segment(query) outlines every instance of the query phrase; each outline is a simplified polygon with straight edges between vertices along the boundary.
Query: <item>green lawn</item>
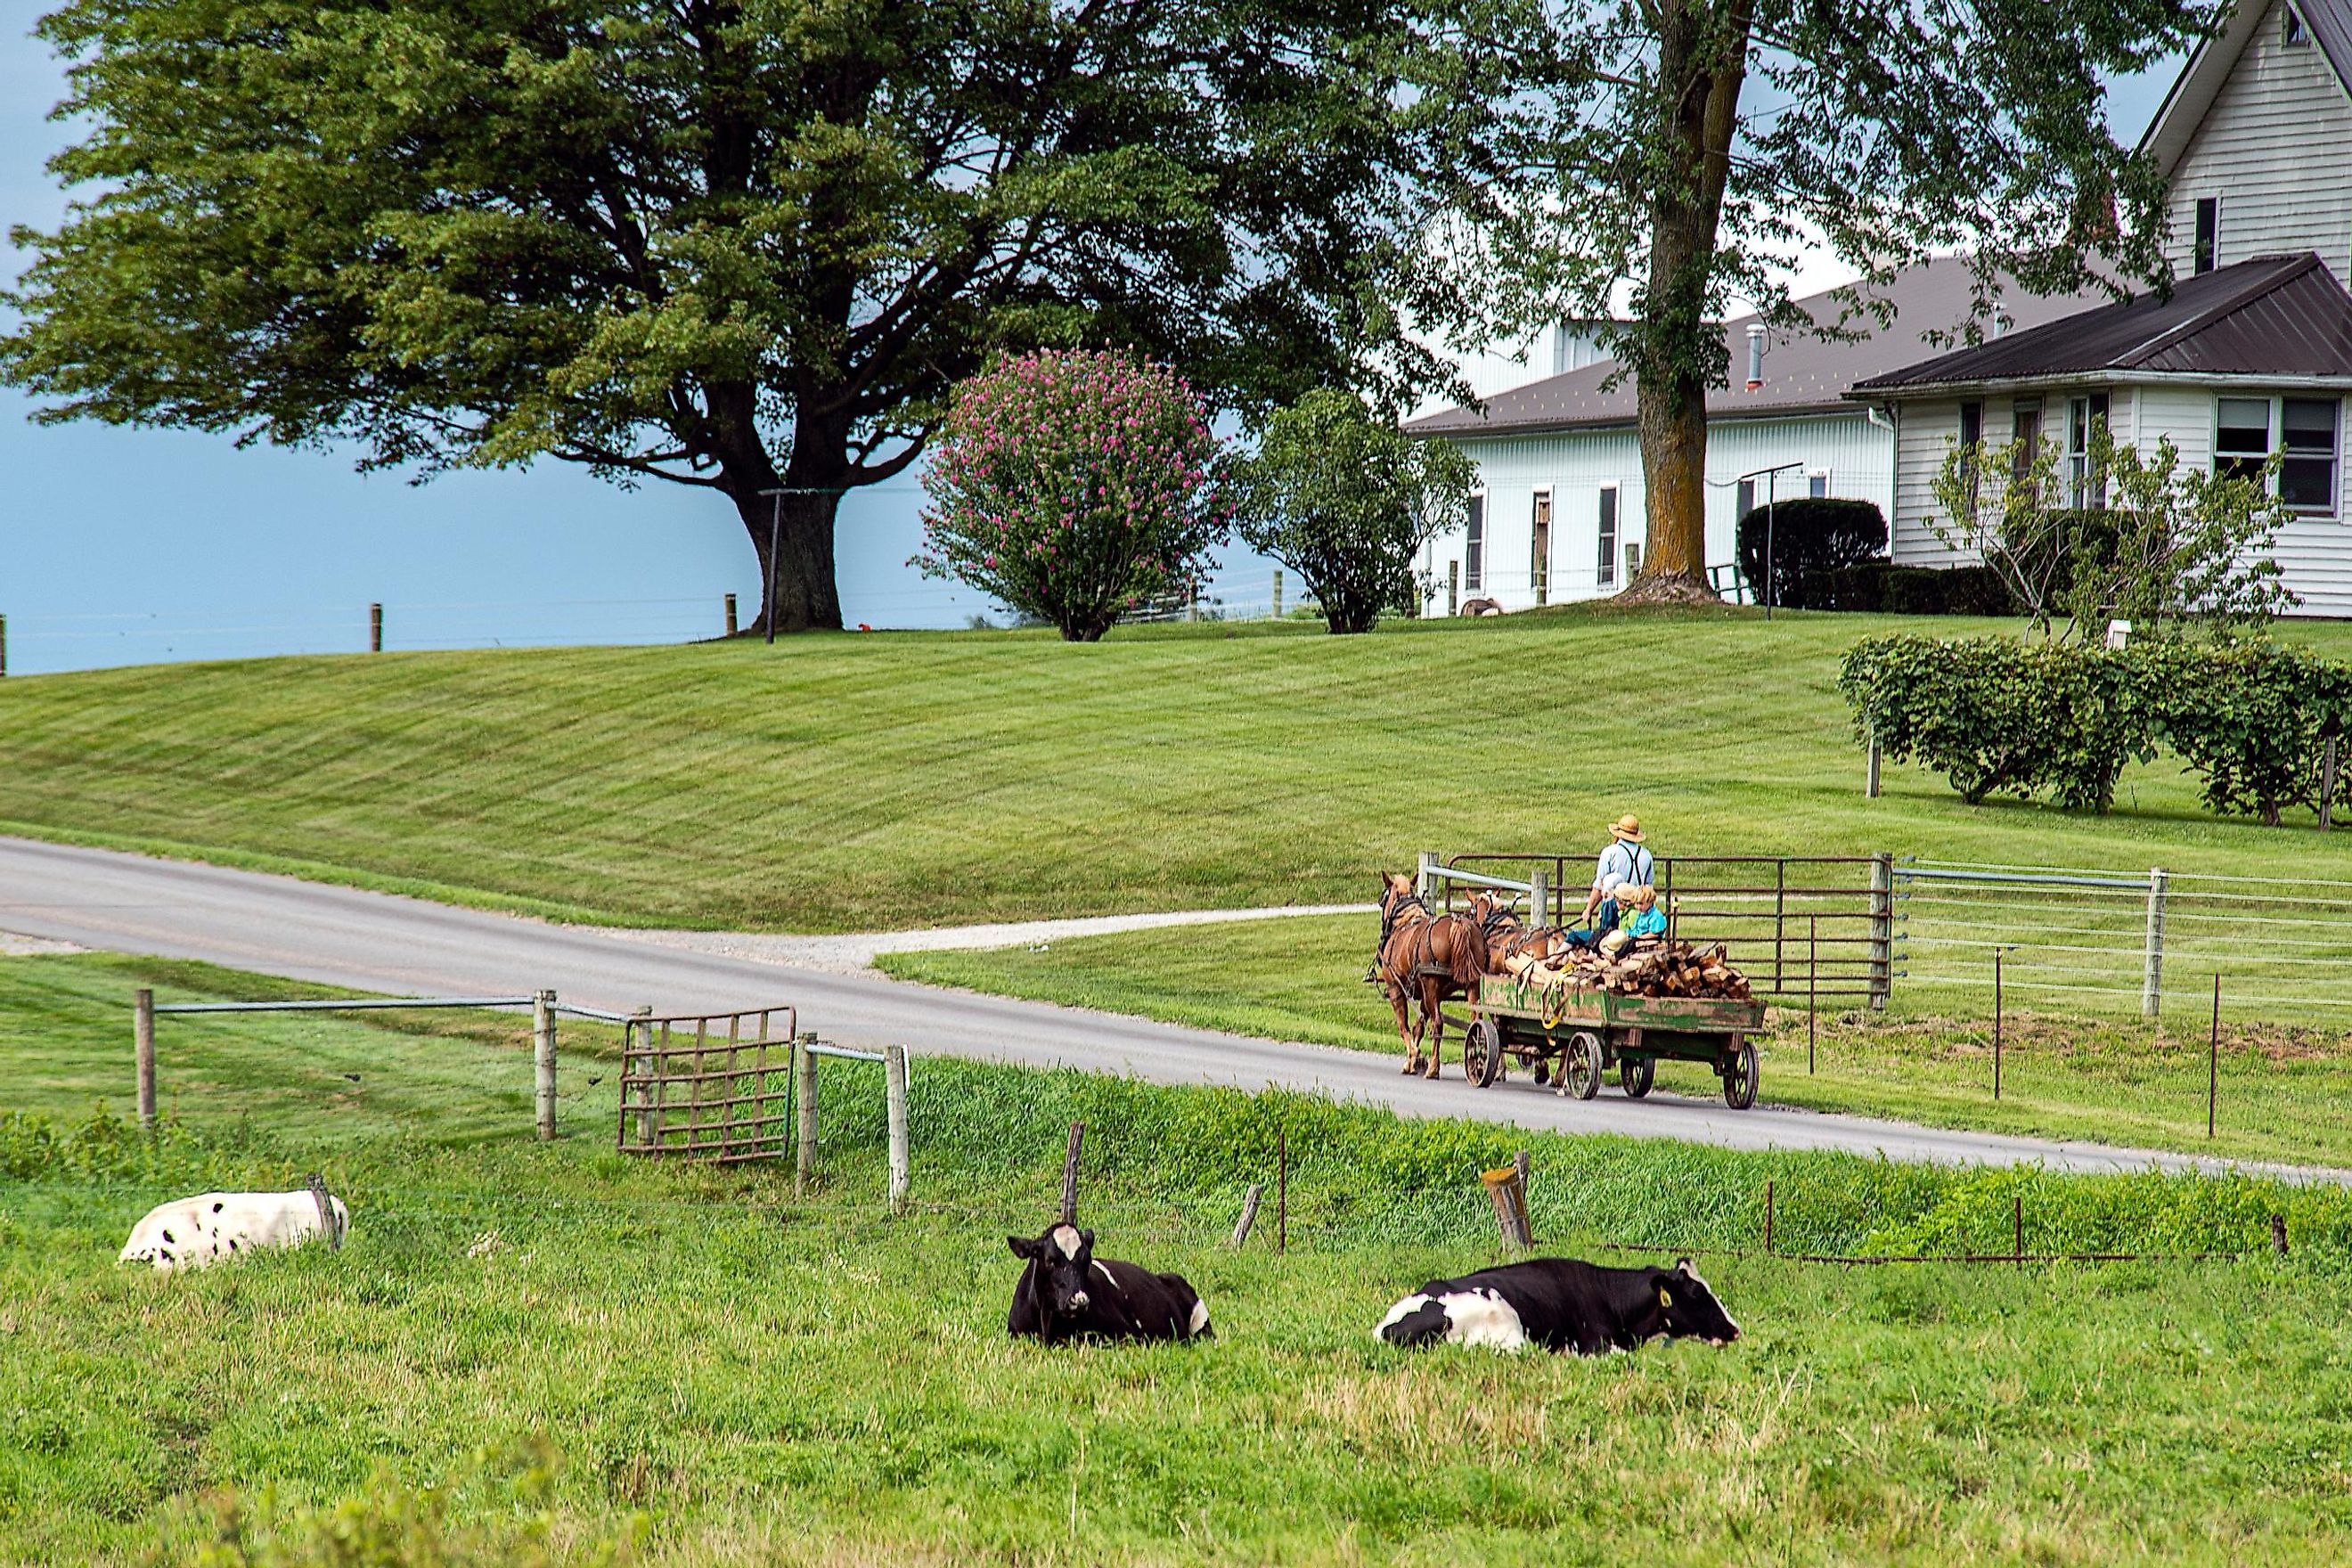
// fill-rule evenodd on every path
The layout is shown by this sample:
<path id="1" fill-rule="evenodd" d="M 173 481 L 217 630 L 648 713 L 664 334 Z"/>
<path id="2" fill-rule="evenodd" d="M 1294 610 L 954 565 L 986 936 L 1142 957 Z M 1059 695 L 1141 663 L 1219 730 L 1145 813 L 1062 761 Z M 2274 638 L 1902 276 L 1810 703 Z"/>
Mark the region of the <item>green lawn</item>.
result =
<path id="1" fill-rule="evenodd" d="M 1892 769 L 1884 799 L 1861 798 L 1861 759 L 1832 684 L 1840 654 L 1861 636 L 1916 626 L 1956 636 L 1995 624 L 1874 617 L 1570 610 L 1486 621 L 1408 624 L 1347 639 L 1295 625 L 1128 630 L 1096 647 L 1006 633 L 852 635 L 670 648 L 359 656 L 137 668 L 0 681 L 0 828 L 139 847 L 572 917 L 815 931 L 1052 914 L 1369 900 L 1381 868 L 1409 866 L 1420 848 L 1594 849 L 1601 823 L 1637 809 L 1667 853 L 1917 853 L 1982 861 L 2242 872 L 2291 860 L 2298 876 L 2352 879 L 2352 837 L 2212 819 L 2172 768 L 2133 769 L 2105 819 L 2011 803 L 1969 807 L 1932 775 Z M 2310 626 L 2288 634 L 2352 654 L 2352 627 Z"/>
<path id="2" fill-rule="evenodd" d="M 128 987 L 253 994 L 268 982 L 194 967 L 83 956 L 0 961 L 0 1062 L 35 1110 L 0 1119 L 0 1561 L 362 1563 L 583 1561 L 616 1541 L 649 1563 L 2314 1563 L 2352 1555 L 2352 1194 L 2248 1183 L 1930 1170 L 1838 1157 L 1751 1154 L 1397 1119 L 1327 1102 L 923 1059 L 914 1068 L 917 1211 L 898 1223 L 879 1215 L 878 1110 L 870 1071 L 827 1069 L 825 1182 L 803 1202 L 773 1174 L 660 1170 L 610 1152 L 609 1041 L 566 1035 L 564 1140 L 530 1142 L 520 1026 L 503 1016 L 165 1019 L 160 1047 L 173 1126 L 154 1145 L 89 1110 L 124 1075 Z M 1495 1256 L 1472 1173 L 1528 1146 L 1538 1234 L 1565 1250 L 1616 1240 L 1734 1250 L 1706 1268 L 1747 1331 L 1728 1351 L 1663 1346 L 1600 1361 L 1390 1352 L 1367 1332 L 1393 1297 Z M 1089 1122 L 1084 1208 L 1106 1251 L 1185 1270 L 1210 1302 L 1219 1338 L 1192 1348 L 1041 1353 L 1002 1334 L 1013 1267 L 1001 1238 L 1050 1215 L 1065 1121 Z M 171 1279 L 113 1265 L 122 1235 L 152 1201 L 211 1186 L 278 1185 L 320 1168 L 353 1207 L 350 1242 Z M 2006 1245 L 2012 1196 L 2024 1205 L 2030 1247 L 2248 1251 L 2244 1262 L 1842 1268 L 1757 1256 L 1761 1186 L 1770 1177 L 1783 1250 L 1944 1250 Z M 1220 1247 L 1242 1184 L 1266 1173 L 1277 1125 L 1293 1152 L 1290 1255 Z M 2294 1256 L 2281 1264 L 2263 1246 L 2271 1212 L 2286 1213 Z"/>
<path id="3" fill-rule="evenodd" d="M 1772 1034 L 1762 1044 L 1762 1100 L 1952 1126 L 2295 1163 L 2352 1166 L 2352 1038 L 2338 1028 L 2229 1022 L 2221 1052 L 2215 1136 L 2207 1139 L 2208 1031 L 2188 1019 L 2163 1029 L 2138 1023 L 2010 1014 L 2004 1022 L 2001 1100 L 1993 1101 L 1990 997 L 1979 1021 L 1961 1023 L 1908 1005 L 1882 1018 L 1858 1012 L 1821 1014 L 1813 1074 L 1806 1073 L 1807 1020 L 1803 1006 L 1772 1009 Z M 1167 929 L 1055 942 L 1046 948 L 883 954 L 879 966 L 898 977 L 1270 1037 L 1401 1053 L 1391 1011 L 1377 988 L 1360 984 L 1374 930 L 1370 917 L 1300 917 L 1278 922 Z M 1668 1063 L 1658 1069 L 1661 1089 L 1713 1097 L 1720 1088 L 1706 1068 Z M 1490 1092 L 1532 1093 L 1523 1076 Z M 1459 1072 L 1459 1047 L 1448 1047 L 1451 1070 Z"/>

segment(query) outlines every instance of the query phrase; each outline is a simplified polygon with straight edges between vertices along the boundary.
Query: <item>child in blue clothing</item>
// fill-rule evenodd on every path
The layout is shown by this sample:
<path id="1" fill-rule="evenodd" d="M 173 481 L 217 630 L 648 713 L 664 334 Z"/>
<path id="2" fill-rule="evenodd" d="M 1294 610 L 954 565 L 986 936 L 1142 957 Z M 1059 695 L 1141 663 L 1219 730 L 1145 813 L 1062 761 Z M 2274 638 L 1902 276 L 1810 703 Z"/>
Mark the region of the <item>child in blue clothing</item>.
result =
<path id="1" fill-rule="evenodd" d="M 1621 887 L 1615 894 L 1620 911 L 1618 928 L 1602 938 L 1599 950 L 1613 959 L 1645 942 L 1654 946 L 1666 934 L 1666 913 L 1659 907 L 1654 889 L 1647 884 Z"/>

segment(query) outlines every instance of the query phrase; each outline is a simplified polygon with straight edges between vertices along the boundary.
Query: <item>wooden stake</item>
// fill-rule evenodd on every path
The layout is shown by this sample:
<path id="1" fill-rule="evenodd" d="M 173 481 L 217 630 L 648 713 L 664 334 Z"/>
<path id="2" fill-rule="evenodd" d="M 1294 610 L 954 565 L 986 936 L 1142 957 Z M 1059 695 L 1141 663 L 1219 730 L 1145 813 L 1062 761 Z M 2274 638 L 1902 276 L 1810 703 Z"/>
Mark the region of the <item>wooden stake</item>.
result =
<path id="1" fill-rule="evenodd" d="M 888 1171 L 888 1209 L 893 1216 L 903 1215 L 907 1206 L 910 1185 L 910 1164 L 908 1103 L 908 1062 L 904 1046 L 891 1045 L 885 1047 L 886 1106 Z"/>
<path id="2" fill-rule="evenodd" d="M 156 1122 L 156 1076 L 154 1029 L 154 1005 L 152 988 L 138 988 L 134 994 L 134 1037 L 136 1072 L 136 1100 L 140 1125 L 143 1131 L 153 1131 Z"/>
<path id="3" fill-rule="evenodd" d="M 1532 1245 L 1527 1213 L 1524 1184 L 1516 1157 L 1513 1165 L 1484 1172 L 1481 1179 L 1492 1203 L 1503 1245 L 1509 1249 L 1525 1249 Z"/>
<path id="4" fill-rule="evenodd" d="M 738 632 L 738 609 L 737 595 L 730 592 L 724 595 L 723 620 L 725 636 L 734 637 Z"/>
<path id="5" fill-rule="evenodd" d="M 2218 1047 L 2221 1004 L 2221 977 L 2217 972 L 2214 978 L 2211 1032 L 2209 1046 L 2209 1098 L 2208 1135 L 2210 1141 L 2215 1134 L 2218 1084 Z"/>
<path id="6" fill-rule="evenodd" d="M 2283 1259 L 2288 1256 L 2288 1245 L 2285 1215 L 2273 1213 L 2271 1217 L 2271 1226 L 2273 1245 L 2276 1255 Z"/>
<path id="7" fill-rule="evenodd" d="M 1277 1127 L 1277 1255 L 1286 1255 L 1286 1127 Z"/>
<path id="8" fill-rule="evenodd" d="M 1065 1225 L 1076 1225 L 1079 1163 L 1085 1123 L 1081 1121 L 1072 1122 L 1068 1133 L 1061 1194 L 1060 1222 Z"/>
<path id="9" fill-rule="evenodd" d="M 814 1034 L 803 1033 L 794 1049 L 796 1147 L 795 1197 L 802 1197 L 816 1174 L 818 1134 L 818 1058 L 808 1047 L 817 1042 Z"/>
<path id="10" fill-rule="evenodd" d="M 2321 773 L 2321 789 L 2318 810 L 2318 826 L 2323 832 L 2332 828 L 2333 804 L 2338 775 L 2338 734 L 2329 732 L 2324 742 Z M 0 637 L 0 674 L 5 674 L 5 640 Z M 0 616 L 0 633 L 5 633 L 5 618 Z"/>
<path id="11" fill-rule="evenodd" d="M 383 645 L 383 606 L 379 601 L 370 605 L 370 652 L 382 653 Z"/>
<path id="12" fill-rule="evenodd" d="M 2021 1207 L 2021 1194 L 2013 1194 L 2012 1200 L 2013 1218 L 2013 1256 L 2021 1267 L 2025 1258 Z"/>
<path id="13" fill-rule="evenodd" d="M 556 1138 L 556 1074 L 557 1047 L 555 1005 L 557 994 L 551 990 L 540 990 L 533 994 L 533 1041 L 537 1137 L 541 1142 L 552 1141 Z"/>
<path id="14" fill-rule="evenodd" d="M 1245 1244 L 1257 1214 L 1265 1187 L 1264 1183 L 1253 1183 L 1246 1190 L 1240 1216 L 1229 1242 L 1231 1248 L 1239 1249 Z"/>
<path id="15" fill-rule="evenodd" d="M 1773 1178 L 1768 1176 L 1766 1190 L 1766 1211 L 1764 1231 L 1764 1251 L 1769 1257 L 1774 1248 L 1775 1212 L 1775 1190 Z"/>
<path id="16" fill-rule="evenodd" d="M 2002 955 L 1997 949 L 1994 954 L 1995 1008 L 1993 1041 L 1993 1098 L 1997 1103 L 2000 1097 L 2002 1046 Z"/>

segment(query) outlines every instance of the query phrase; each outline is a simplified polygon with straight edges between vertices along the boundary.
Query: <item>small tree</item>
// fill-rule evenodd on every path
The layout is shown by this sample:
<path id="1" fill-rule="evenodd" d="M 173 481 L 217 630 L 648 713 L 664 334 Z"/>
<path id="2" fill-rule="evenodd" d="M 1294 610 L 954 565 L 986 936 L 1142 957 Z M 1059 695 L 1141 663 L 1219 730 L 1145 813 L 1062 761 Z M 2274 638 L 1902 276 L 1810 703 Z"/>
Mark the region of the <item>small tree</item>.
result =
<path id="1" fill-rule="evenodd" d="M 2159 437 L 2152 457 L 2112 439 L 2104 421 L 2094 422 L 2082 468 L 2061 481 L 2053 445 L 1954 446 L 1932 487 L 1941 514 L 1928 516 L 1929 527 L 1948 548 L 1975 553 L 2001 575 L 2026 610 L 2045 631 L 2063 620 L 2066 637 L 2089 637 L 2111 617 L 2128 620 L 2137 634 L 2160 635 L 2194 621 L 2220 629 L 2260 624 L 2294 603 L 2272 556 L 2274 535 L 2292 514 L 2271 491 L 2278 458 L 2257 478 L 2186 468 L 2170 439 Z"/>
<path id="2" fill-rule="evenodd" d="M 1167 595 L 1207 568 L 1205 551 L 1223 534 L 1223 518 L 1208 475 L 1215 446 L 1202 400 L 1174 372 L 1115 352 L 1045 351 L 1007 360 L 958 385 L 924 479 L 926 545 L 912 562 L 929 576 L 954 577 L 1017 611 L 1057 626 L 1067 641 L 1097 641 L 1123 613 L 1151 598 Z"/>
<path id="3" fill-rule="evenodd" d="M 1318 388 L 1271 418 L 1255 455 L 1230 460 L 1224 474 L 1239 534 L 1246 544 L 1296 570 L 1315 597 L 1333 634 L 1369 631 L 1386 610 L 1410 614 L 1423 590 L 1412 565 L 1424 542 L 1463 518 L 1475 470 L 1473 462 L 1450 442 L 1414 439 L 1369 412 L 1358 398 L 1342 391 Z"/>
<path id="4" fill-rule="evenodd" d="M 1751 509 L 1736 524 L 1737 548 L 1741 569 L 1759 602 L 1791 608 L 1820 607 L 1807 604 L 1805 584 L 1815 574 L 1840 570 L 1882 558 L 1889 536 L 1885 519 L 1875 504 L 1864 500 L 1798 496 Z"/>

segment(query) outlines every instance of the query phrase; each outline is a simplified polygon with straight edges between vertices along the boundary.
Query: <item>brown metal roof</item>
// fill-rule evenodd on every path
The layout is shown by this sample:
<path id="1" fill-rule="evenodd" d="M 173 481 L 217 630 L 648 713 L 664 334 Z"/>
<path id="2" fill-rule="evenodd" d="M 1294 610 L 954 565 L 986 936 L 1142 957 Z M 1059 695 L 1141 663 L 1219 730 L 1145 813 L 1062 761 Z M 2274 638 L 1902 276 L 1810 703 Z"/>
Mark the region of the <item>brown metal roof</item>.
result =
<path id="1" fill-rule="evenodd" d="M 1747 329 L 1754 315 L 1735 318 L 1723 327 L 1733 382 L 1706 395 L 1710 418 L 1775 416 L 1850 408 L 1843 396 L 1858 381 L 1910 364 L 1929 349 L 1929 334 L 1966 331 L 1974 304 L 1969 269 L 1960 258 L 1939 258 L 1904 270 L 1872 294 L 1895 307 L 1891 324 L 1857 342 L 1834 342 L 1774 331 L 1760 390 L 1746 391 Z M 1636 395 L 1631 375 L 1606 391 L 1603 384 L 1621 369 L 1613 359 L 1487 397 L 1484 412 L 1458 407 L 1409 421 L 1403 428 L 1416 435 L 1499 435 L 1633 424 L 1636 416 Z M 2031 326 L 2071 313 L 2105 296 L 2095 292 L 2046 299 L 2011 289 L 2002 295 L 2001 307 L 2018 326 Z M 1839 321 L 1843 304 L 1825 291 L 1797 302 L 1814 321 L 1827 324 Z"/>
<path id="2" fill-rule="evenodd" d="M 2182 280 L 2168 297 L 2150 292 L 1856 383 L 1855 394 L 2125 371 L 2210 375 L 2352 377 L 2352 298 L 2315 253 L 2260 258 Z"/>

